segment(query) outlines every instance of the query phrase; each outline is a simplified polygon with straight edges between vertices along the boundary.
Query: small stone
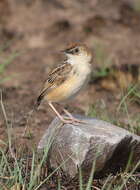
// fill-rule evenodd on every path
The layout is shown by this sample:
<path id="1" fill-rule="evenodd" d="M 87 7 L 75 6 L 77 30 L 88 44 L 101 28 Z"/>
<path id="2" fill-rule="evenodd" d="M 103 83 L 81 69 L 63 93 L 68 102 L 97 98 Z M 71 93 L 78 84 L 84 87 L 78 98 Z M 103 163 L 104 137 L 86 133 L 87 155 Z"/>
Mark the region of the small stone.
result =
<path id="1" fill-rule="evenodd" d="M 49 143 L 53 141 L 51 145 L 50 156 L 50 163 L 52 168 L 58 168 L 62 163 L 62 170 L 68 175 L 72 178 L 78 174 L 78 167 L 81 167 L 83 175 L 89 175 L 94 161 L 96 160 L 95 173 L 96 176 L 102 177 L 109 173 L 116 173 L 121 169 L 125 168 L 128 161 L 130 153 L 133 152 L 133 164 L 135 164 L 139 161 L 140 155 L 140 137 L 131 133 L 124 129 L 104 121 L 96 119 L 83 116 L 74 116 L 79 119 L 80 119 L 86 123 L 80 123 L 76 125 L 70 124 L 62 124 L 58 118 L 55 118 L 52 122 L 39 143 L 38 150 L 44 149 Z"/>

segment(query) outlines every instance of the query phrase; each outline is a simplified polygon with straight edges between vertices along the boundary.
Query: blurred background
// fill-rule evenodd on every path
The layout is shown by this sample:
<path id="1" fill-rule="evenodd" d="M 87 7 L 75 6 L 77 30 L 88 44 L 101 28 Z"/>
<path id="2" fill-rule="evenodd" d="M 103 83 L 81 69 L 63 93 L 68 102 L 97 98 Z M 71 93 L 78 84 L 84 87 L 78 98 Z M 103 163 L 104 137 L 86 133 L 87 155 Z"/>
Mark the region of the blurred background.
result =
<path id="1" fill-rule="evenodd" d="M 140 134 L 140 87 L 139 83 L 140 79 L 140 1 L 138 0 L 54 0 L 0 0 L 0 87 L 3 91 L 3 103 L 5 107 L 8 119 L 12 121 L 16 134 L 20 134 L 25 125 L 24 116 L 31 110 L 38 95 L 42 85 L 50 70 L 62 62 L 64 57 L 58 52 L 63 49 L 67 44 L 73 42 L 81 42 L 87 44 L 91 49 L 94 55 L 93 66 L 93 70 L 90 83 L 87 89 L 78 96 L 70 104 L 64 105 L 73 113 L 80 113 L 106 120 L 121 126 L 124 126 L 133 132 Z M 38 111 L 33 117 L 30 126 L 40 139 L 40 136 L 54 117 L 54 113 L 50 110 L 44 101 Z M 4 125 L 3 119 L 1 119 L 0 126 Z M 4 133 L 3 128 L 0 128 L 2 136 Z M 61 107 L 57 108 L 61 111 Z M 1 112 L 1 118 L 3 117 Z"/>

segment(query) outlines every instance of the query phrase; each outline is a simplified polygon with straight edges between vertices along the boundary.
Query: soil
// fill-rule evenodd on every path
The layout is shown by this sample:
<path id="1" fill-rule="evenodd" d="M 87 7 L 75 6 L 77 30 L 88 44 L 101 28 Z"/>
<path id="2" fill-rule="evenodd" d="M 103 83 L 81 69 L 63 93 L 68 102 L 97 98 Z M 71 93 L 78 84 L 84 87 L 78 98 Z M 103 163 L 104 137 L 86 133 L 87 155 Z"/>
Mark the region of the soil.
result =
<path id="1" fill-rule="evenodd" d="M 12 123 L 12 135 L 19 146 L 24 144 L 30 147 L 32 146 L 36 147 L 37 143 L 52 120 L 55 116 L 48 106 L 46 102 L 42 103 L 38 111 L 29 119 L 28 138 L 21 137 L 24 131 L 28 114 L 32 110 L 43 83 L 51 69 L 62 62 L 64 58 L 59 51 L 64 49 L 67 44 L 73 42 L 82 42 L 88 45 L 93 52 L 94 57 L 93 64 L 93 77 L 87 89 L 74 99 L 72 102 L 64 105 L 73 113 L 78 113 L 87 114 L 92 105 L 97 108 L 97 118 L 105 111 L 112 120 L 117 117 L 117 123 L 121 123 L 121 126 L 129 128 L 129 120 L 133 120 L 140 112 L 140 103 L 133 101 L 128 101 L 128 107 L 129 119 L 127 115 L 123 110 L 118 113 L 116 109 L 119 105 L 127 89 L 130 84 L 138 84 L 140 80 L 140 36 L 140 11 L 135 10 L 135 4 L 128 0 L 108 1 L 92 1 L 82 0 L 78 1 L 58 0 L 39 0 L 41 1 L 33 0 L 20 1 L 0 0 L 0 31 L 0 64 L 12 60 L 7 66 L 0 78 L 6 79 L 0 85 L 2 92 L 2 102 L 5 108 L 8 122 Z M 94 79 L 94 71 L 106 67 L 107 61 L 111 61 L 107 68 L 115 68 L 115 77 L 110 74 L 102 78 L 98 77 Z M 5 141 L 7 136 L 5 122 L 2 109 L 0 114 L 0 138 Z M 128 65 L 136 65 L 137 70 L 131 71 L 121 68 L 128 68 Z M 58 106 L 58 110 L 61 112 L 62 108 Z M 139 124 L 137 123 L 133 125 L 137 128 Z M 98 116 L 98 110 L 102 110 L 100 114 Z M 100 56 L 102 58 L 96 59 Z"/>

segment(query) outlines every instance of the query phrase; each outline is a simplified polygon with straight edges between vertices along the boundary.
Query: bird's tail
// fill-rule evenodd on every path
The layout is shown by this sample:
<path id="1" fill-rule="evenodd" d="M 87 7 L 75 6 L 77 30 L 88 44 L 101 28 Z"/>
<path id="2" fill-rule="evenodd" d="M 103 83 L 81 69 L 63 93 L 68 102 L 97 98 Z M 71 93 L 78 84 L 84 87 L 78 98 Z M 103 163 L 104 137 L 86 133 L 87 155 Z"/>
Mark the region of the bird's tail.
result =
<path id="1" fill-rule="evenodd" d="M 40 105 L 43 98 L 42 94 L 40 95 L 39 95 L 34 105 L 34 108 L 32 109 L 37 110 Z"/>
<path id="2" fill-rule="evenodd" d="M 38 97 L 34 105 L 34 109 L 37 110 L 39 106 L 40 105 L 42 100 L 43 100 L 44 96 L 45 96 L 46 90 L 43 90 Z"/>

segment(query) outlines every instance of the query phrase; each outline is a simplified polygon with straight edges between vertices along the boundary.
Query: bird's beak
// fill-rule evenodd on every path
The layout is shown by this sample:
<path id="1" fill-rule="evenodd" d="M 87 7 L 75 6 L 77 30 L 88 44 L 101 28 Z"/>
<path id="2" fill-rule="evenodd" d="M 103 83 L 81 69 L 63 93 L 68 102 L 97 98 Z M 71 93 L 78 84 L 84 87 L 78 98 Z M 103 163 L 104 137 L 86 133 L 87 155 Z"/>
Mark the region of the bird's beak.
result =
<path id="1" fill-rule="evenodd" d="M 61 50 L 62 53 L 71 54 L 72 54 L 72 49 L 64 49 L 66 50 Z"/>

